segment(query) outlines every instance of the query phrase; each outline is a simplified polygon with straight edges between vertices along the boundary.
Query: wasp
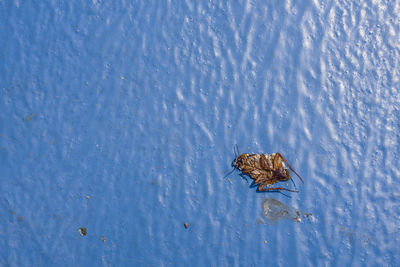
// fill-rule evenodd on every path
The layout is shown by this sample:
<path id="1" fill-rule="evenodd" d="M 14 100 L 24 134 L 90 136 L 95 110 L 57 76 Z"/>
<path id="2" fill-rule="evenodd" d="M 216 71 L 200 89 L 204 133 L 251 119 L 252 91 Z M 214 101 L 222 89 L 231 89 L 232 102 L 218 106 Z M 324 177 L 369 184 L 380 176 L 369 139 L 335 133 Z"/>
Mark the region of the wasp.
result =
<path id="1" fill-rule="evenodd" d="M 234 160 L 232 164 L 234 167 L 233 171 L 235 168 L 239 170 L 243 173 L 254 179 L 254 184 L 258 186 L 258 191 L 280 191 L 284 190 L 292 192 L 298 192 L 298 191 L 285 188 L 281 187 L 267 187 L 281 181 L 287 181 L 292 179 L 289 169 L 300 179 L 304 185 L 303 179 L 297 174 L 293 168 L 287 161 L 280 153 L 266 154 L 251 154 L 245 153 L 239 155 L 239 151 L 236 144 L 237 152 L 238 156 Z"/>

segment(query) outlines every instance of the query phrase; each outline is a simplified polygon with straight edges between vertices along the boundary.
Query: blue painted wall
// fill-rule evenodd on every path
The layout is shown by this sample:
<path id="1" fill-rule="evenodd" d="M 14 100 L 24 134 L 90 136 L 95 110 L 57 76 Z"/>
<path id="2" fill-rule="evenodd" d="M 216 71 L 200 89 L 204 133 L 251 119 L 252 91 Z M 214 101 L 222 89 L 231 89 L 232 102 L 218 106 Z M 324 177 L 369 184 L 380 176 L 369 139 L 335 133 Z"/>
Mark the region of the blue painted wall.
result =
<path id="1" fill-rule="evenodd" d="M 242 1 L 235 3 L 206 1 L 0 1 L 0 266 L 400 266 L 400 172 L 399 163 L 400 141 L 400 37 L 399 1 L 278 1 Z M 249 179 L 242 178 L 237 171 L 226 177 L 235 156 L 234 144 L 243 152 L 270 153 L 281 152 L 305 180 L 304 185 L 295 179 L 299 193 L 258 193 Z M 272 198 L 303 215 L 301 222 L 286 219 L 271 221 L 263 216 L 262 203 L 265 198 Z M 78 231 L 81 226 L 87 228 L 87 235 L 82 237 Z"/>

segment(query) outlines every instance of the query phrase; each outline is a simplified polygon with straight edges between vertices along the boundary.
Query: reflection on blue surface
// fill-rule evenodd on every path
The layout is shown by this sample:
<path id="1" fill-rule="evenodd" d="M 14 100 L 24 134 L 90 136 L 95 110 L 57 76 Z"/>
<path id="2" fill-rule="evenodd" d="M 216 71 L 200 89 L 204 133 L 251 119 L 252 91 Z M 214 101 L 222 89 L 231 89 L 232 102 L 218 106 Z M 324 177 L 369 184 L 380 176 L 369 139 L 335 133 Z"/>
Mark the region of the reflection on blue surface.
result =
<path id="1" fill-rule="evenodd" d="M 400 146 L 399 49 L 398 45 L 399 27 L 398 6 L 397 2 L 339 3 L 332 1 L 302 1 L 298 4 L 287 1 L 250 1 L 235 4 L 191 1 L 181 2 L 95 1 L 4 1 L 0 2 L 0 135 L 0 266 L 266 266 L 395 266 L 399 264 L 400 170 L 398 165 Z M 224 178 L 231 168 L 236 143 L 243 152 L 268 153 L 281 152 L 304 179 L 305 184 L 298 184 L 299 193 L 258 193 L 237 171 Z M 280 220 L 272 224 L 259 223 L 264 198 L 272 198 L 289 207 L 312 214 L 313 220 Z M 87 228 L 87 235 L 82 235 L 78 228 Z"/>

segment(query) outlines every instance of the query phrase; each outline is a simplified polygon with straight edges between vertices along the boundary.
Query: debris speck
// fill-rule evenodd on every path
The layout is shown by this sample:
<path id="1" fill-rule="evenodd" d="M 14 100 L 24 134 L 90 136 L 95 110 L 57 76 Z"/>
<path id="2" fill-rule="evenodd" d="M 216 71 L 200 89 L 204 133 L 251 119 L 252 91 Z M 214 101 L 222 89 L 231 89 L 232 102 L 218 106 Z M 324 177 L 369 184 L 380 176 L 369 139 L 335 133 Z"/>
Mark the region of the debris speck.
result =
<path id="1" fill-rule="evenodd" d="M 22 216 L 18 216 L 17 219 L 19 221 L 23 221 L 24 219 L 24 217 Z"/>
<path id="2" fill-rule="evenodd" d="M 24 121 L 27 122 L 31 121 L 37 114 L 35 113 L 33 113 L 29 115 L 24 118 Z"/>
<path id="3" fill-rule="evenodd" d="M 83 227 L 81 227 L 78 229 L 78 233 L 79 232 L 81 236 L 86 236 L 87 234 L 87 228 Z"/>
<path id="4" fill-rule="evenodd" d="M 312 213 L 304 213 L 304 215 L 303 216 L 308 219 L 309 218 L 313 216 Z"/>
<path id="5" fill-rule="evenodd" d="M 184 226 L 187 230 L 189 226 L 189 225 L 186 221 L 184 224 Z"/>
<path id="6" fill-rule="evenodd" d="M 106 238 L 107 237 L 103 236 L 102 235 L 101 240 L 103 243 L 106 242 Z"/>
<path id="7" fill-rule="evenodd" d="M 296 211 L 297 217 L 296 216 L 296 221 L 300 223 L 302 221 L 301 218 L 301 213 L 298 211 Z"/>
<path id="8" fill-rule="evenodd" d="M 86 198 L 88 200 L 90 200 L 90 196 L 87 195 Z"/>

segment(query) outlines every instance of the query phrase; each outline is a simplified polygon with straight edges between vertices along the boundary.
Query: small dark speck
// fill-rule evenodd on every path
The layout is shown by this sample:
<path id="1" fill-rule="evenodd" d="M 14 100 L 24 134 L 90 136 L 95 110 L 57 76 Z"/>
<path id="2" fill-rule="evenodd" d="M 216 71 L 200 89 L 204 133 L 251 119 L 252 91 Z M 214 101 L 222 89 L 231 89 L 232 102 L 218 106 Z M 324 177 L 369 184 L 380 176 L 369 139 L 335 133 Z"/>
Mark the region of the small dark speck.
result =
<path id="1" fill-rule="evenodd" d="M 79 232 L 81 236 L 86 236 L 87 232 L 87 228 L 83 227 L 81 227 L 78 229 L 78 233 Z"/>
<path id="2" fill-rule="evenodd" d="M 313 216 L 312 213 L 304 213 L 304 215 L 302 215 L 306 218 L 309 218 Z"/>
<path id="3" fill-rule="evenodd" d="M 24 219 L 24 217 L 22 216 L 18 216 L 17 219 L 19 221 L 23 221 Z"/>
<path id="4" fill-rule="evenodd" d="M 29 115 L 24 118 L 24 121 L 27 122 L 31 121 L 37 114 L 35 113 L 33 113 Z"/>
<path id="5" fill-rule="evenodd" d="M 102 235 L 101 240 L 103 243 L 106 242 L 106 238 L 107 237 L 103 236 Z"/>
<path id="6" fill-rule="evenodd" d="M 186 221 L 184 224 L 184 226 L 187 230 L 189 226 L 189 225 Z"/>

